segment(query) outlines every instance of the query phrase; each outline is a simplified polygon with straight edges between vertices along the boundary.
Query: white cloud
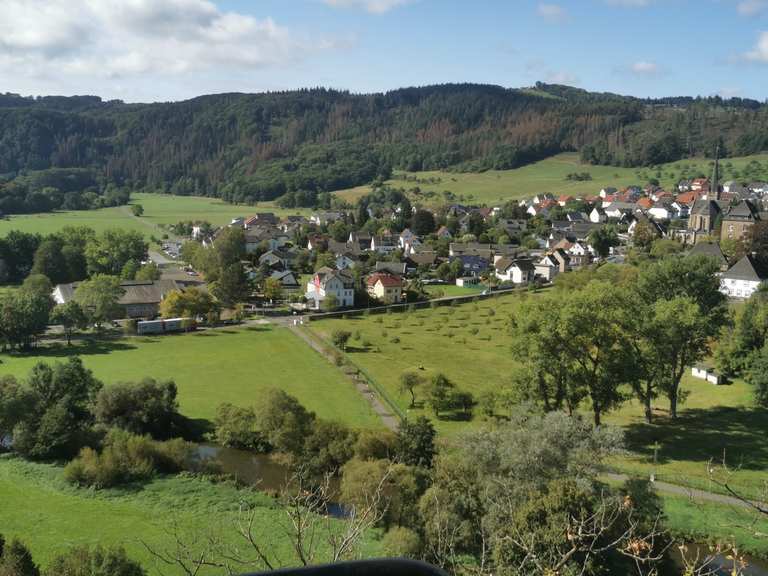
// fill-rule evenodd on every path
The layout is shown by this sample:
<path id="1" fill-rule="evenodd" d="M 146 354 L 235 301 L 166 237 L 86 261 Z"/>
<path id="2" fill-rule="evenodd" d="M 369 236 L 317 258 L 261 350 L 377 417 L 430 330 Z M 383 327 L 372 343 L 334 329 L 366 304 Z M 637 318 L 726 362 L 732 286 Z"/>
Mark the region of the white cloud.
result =
<path id="1" fill-rule="evenodd" d="M 537 8 L 538 15 L 550 21 L 558 21 L 563 19 L 567 16 L 567 12 L 562 6 L 555 4 L 540 3 Z"/>
<path id="2" fill-rule="evenodd" d="M 758 14 L 768 8 L 768 1 L 764 0 L 741 0 L 737 6 L 737 11 L 740 15 L 747 16 L 753 16 Z"/>
<path id="3" fill-rule="evenodd" d="M 718 95 L 725 99 L 728 99 L 740 96 L 743 92 L 743 90 L 739 88 L 730 87 L 726 87 L 719 90 Z"/>
<path id="4" fill-rule="evenodd" d="M 78 78 L 84 87 L 95 79 L 105 80 L 143 75 L 143 81 L 168 80 L 168 76 L 189 75 L 221 71 L 247 72 L 267 66 L 296 61 L 315 49 L 327 47 L 329 43 L 302 38 L 268 18 L 258 19 L 250 15 L 222 10 L 210 0 L 1 0 L 0 5 L 0 77 L 45 79 L 46 85 L 56 85 L 57 78 L 62 85 L 77 84 Z"/>
<path id="5" fill-rule="evenodd" d="M 743 55 L 744 59 L 755 62 L 768 63 L 768 31 L 761 33 L 754 49 Z"/>
<path id="6" fill-rule="evenodd" d="M 631 72 L 640 75 L 656 75 L 659 71 L 659 67 L 656 63 L 648 61 L 640 61 L 633 63 L 630 67 Z"/>
<path id="7" fill-rule="evenodd" d="M 414 0 L 324 0 L 325 4 L 335 7 L 348 8 L 346 7 L 362 8 L 371 13 L 376 14 L 383 14 L 395 8 L 412 2 Z"/>
<path id="8" fill-rule="evenodd" d="M 568 85 L 579 85 L 579 78 L 571 73 L 564 71 L 548 71 L 545 76 L 545 80 L 547 83 Z"/>

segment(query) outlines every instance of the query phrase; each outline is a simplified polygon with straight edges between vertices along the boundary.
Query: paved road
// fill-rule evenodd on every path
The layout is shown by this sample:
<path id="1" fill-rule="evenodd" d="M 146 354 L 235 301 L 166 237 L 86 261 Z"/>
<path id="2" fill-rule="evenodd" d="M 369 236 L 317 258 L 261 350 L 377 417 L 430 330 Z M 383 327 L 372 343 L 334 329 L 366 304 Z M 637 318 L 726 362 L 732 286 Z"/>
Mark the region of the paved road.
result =
<path id="1" fill-rule="evenodd" d="M 175 261 L 170 259 L 166 256 L 160 252 L 152 250 L 149 251 L 149 256 L 151 260 L 161 267 L 170 265 L 174 265 L 179 264 Z"/>

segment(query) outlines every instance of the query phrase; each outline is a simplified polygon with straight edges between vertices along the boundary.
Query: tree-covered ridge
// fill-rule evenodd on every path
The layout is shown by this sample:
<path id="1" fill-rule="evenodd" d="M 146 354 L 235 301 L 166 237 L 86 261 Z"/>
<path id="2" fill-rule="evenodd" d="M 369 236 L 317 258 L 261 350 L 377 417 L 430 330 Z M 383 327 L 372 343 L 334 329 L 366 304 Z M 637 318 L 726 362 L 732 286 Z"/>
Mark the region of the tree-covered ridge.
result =
<path id="1" fill-rule="evenodd" d="M 126 104 L 118 101 L 104 102 L 92 96 L 28 98 L 0 94 L 0 173 L 10 178 L 30 170 L 81 168 L 91 170 L 97 182 L 161 192 L 215 196 L 242 203 L 284 197 L 286 205 L 313 205 L 319 192 L 358 185 L 389 174 L 392 169 L 416 170 L 443 169 L 465 171 L 514 168 L 563 151 L 581 151 L 586 161 L 642 166 L 708 152 L 717 139 L 727 153 L 749 153 L 768 147 L 764 134 L 768 118 L 767 107 L 751 100 L 685 99 L 647 100 L 544 84 L 522 90 L 475 84 L 445 84 L 364 95 L 318 88 L 286 92 L 212 95 L 176 103 Z"/>

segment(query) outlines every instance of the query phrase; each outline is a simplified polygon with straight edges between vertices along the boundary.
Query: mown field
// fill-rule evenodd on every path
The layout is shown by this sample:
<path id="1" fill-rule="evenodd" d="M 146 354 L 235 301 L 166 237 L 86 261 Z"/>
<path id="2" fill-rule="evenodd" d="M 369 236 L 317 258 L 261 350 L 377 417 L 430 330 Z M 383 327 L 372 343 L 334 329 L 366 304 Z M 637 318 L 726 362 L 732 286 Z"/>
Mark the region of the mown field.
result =
<path id="1" fill-rule="evenodd" d="M 711 161 L 704 159 L 685 160 L 649 168 L 628 168 L 586 165 L 581 163 L 577 153 L 564 153 L 518 169 L 502 171 L 489 171 L 481 173 L 455 173 L 436 171 L 429 171 L 413 173 L 399 172 L 387 184 L 408 190 L 418 186 L 422 192 L 421 196 L 413 195 L 426 204 L 440 204 L 446 201 L 444 192 L 449 191 L 460 201 L 492 205 L 509 200 L 527 198 L 539 193 L 582 195 L 596 195 L 602 187 L 620 188 L 635 184 L 643 186 L 652 178 L 656 178 L 664 187 L 669 188 L 683 177 L 694 177 L 700 174 L 710 175 L 712 171 Z M 768 154 L 723 160 L 721 175 L 723 180 L 768 178 Z M 362 186 L 337 192 L 337 195 L 353 203 L 370 191 L 370 187 Z M 570 181 L 566 179 L 567 174 L 588 172 L 592 179 L 587 181 Z M 751 162 L 758 162 L 761 166 L 752 170 L 745 170 Z M 425 192 L 435 196 L 426 196 Z"/>
<path id="2" fill-rule="evenodd" d="M 45 567 L 56 554 L 78 545 L 123 546 L 129 556 L 142 563 L 150 575 L 175 575 L 184 573 L 177 567 L 159 563 L 146 549 L 143 542 L 164 553 L 174 551 L 173 531 L 177 531 L 193 547 L 199 547 L 209 534 L 217 534 L 225 544 L 246 549 L 245 542 L 234 530 L 241 502 L 258 508 L 257 530 L 267 550 L 287 560 L 293 558 L 289 541 L 278 527 L 286 520 L 285 512 L 278 509 L 271 498 L 262 493 L 235 489 L 231 486 L 188 477 L 159 478 L 139 486 L 100 491 L 73 488 L 62 479 L 62 468 L 53 465 L 35 464 L 6 456 L 0 458 L 0 531 L 7 539 L 17 537 L 29 545 L 36 561 Z M 367 555 L 377 555 L 377 545 L 372 536 L 363 545 Z M 220 574 L 222 570 L 206 569 L 199 574 Z"/>
<path id="3" fill-rule="evenodd" d="M 181 413 L 192 418 L 212 419 L 218 405 L 225 402 L 246 406 L 258 404 L 265 390 L 272 387 L 282 389 L 295 396 L 309 409 L 325 418 L 342 420 L 351 426 L 372 428 L 379 427 L 381 423 L 351 383 L 338 370 L 286 329 L 254 326 L 240 329 L 208 330 L 186 335 L 174 335 L 155 337 L 140 337 L 75 345 L 70 348 L 63 344 L 43 347 L 28 355 L 0 355 L 0 373 L 24 377 L 35 363 L 42 361 L 53 362 L 71 355 L 79 355 L 96 376 L 108 384 L 123 381 L 136 381 L 146 377 L 174 380 L 178 386 Z"/>
<path id="4" fill-rule="evenodd" d="M 424 406 L 417 390 L 417 408 L 409 409 L 410 395 L 399 393 L 399 377 L 406 370 L 416 371 L 426 379 L 443 372 L 459 389 L 471 391 L 475 396 L 487 390 L 498 391 L 509 385 L 524 359 L 513 357 L 507 326 L 511 315 L 515 314 L 521 299 L 537 296 L 526 293 L 516 293 L 474 303 L 408 312 L 354 317 L 313 322 L 311 329 L 327 339 L 335 329 L 347 329 L 354 335 L 348 347 L 348 357 L 377 380 L 395 402 L 410 415 L 424 414 L 434 419 L 430 410 Z M 768 425 L 768 412 L 754 409 L 749 387 L 742 381 L 718 387 L 686 375 L 683 385 L 689 395 L 676 422 L 667 418 L 665 399 L 655 401 L 656 422 L 650 426 L 644 423 L 641 406 L 635 401 L 627 401 L 621 409 L 605 417 L 604 422 L 624 427 L 629 454 L 612 462 L 618 470 L 646 477 L 654 470 L 660 479 L 717 491 L 708 478 L 708 463 L 726 461 L 733 469 L 732 482 L 758 498 L 768 478 L 768 439 L 765 435 Z M 485 422 L 477 409 L 472 421 L 435 420 L 440 433 L 450 435 Z M 656 464 L 653 447 L 657 445 Z"/>
<path id="5" fill-rule="evenodd" d="M 134 193 L 130 204 L 141 204 L 145 212 L 141 218 L 135 217 L 127 206 L 85 211 L 62 211 L 53 213 L 11 216 L 0 221 L 0 237 L 12 230 L 20 230 L 25 232 L 47 234 L 55 232 L 66 226 L 90 226 L 98 231 L 117 227 L 136 230 L 149 237 L 153 235 L 159 237 L 164 233 L 160 226 L 174 224 L 180 221 L 197 220 L 205 220 L 214 225 L 223 225 L 229 223 L 232 218 L 250 215 L 260 211 L 268 211 L 282 215 L 303 213 L 308 214 L 307 210 L 285 210 L 277 208 L 271 203 L 264 203 L 257 206 L 232 205 L 217 199 L 210 198 L 138 193 Z"/>

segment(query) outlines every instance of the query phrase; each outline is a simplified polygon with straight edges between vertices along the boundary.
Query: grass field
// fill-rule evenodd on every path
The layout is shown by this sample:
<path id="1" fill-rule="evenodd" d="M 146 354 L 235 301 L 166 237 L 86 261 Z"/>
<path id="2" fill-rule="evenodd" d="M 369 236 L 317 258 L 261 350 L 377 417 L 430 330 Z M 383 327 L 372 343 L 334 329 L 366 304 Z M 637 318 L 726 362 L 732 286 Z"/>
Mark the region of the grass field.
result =
<path id="1" fill-rule="evenodd" d="M 257 492 L 238 490 L 230 486 L 187 477 L 160 478 L 137 486 L 98 492 L 70 487 L 62 478 L 61 468 L 52 465 L 34 464 L 7 457 L 0 457 L 0 532 L 7 538 L 18 537 L 29 545 L 36 561 L 45 566 L 56 554 L 78 545 L 119 545 L 125 548 L 129 556 L 141 562 L 150 575 L 174 575 L 184 573 L 177 568 L 159 564 L 143 546 L 142 541 L 164 552 L 173 550 L 173 542 L 170 530 L 173 525 L 193 544 L 198 545 L 193 536 L 204 537 L 216 531 L 227 545 L 238 545 L 243 549 L 244 540 L 234 532 L 239 504 L 243 501 L 259 508 L 257 526 L 270 552 L 287 559 L 293 558 L 288 541 L 278 527 L 285 519 L 285 513 L 275 507 L 270 497 Z M 376 555 L 376 544 L 371 537 L 363 545 L 368 555 Z M 221 570 L 209 569 L 200 574 L 221 574 Z"/>
<path id="2" fill-rule="evenodd" d="M 459 201 L 493 205 L 509 200 L 527 198 L 540 193 L 583 195 L 596 195 L 602 187 L 620 188 L 635 184 L 644 185 L 652 178 L 656 178 L 668 189 L 685 175 L 691 177 L 712 172 L 711 161 L 702 159 L 680 161 L 653 168 L 627 168 L 586 165 L 581 163 L 577 153 L 565 153 L 518 169 L 503 171 L 489 171 L 481 173 L 455 173 L 432 171 L 414 173 L 398 172 L 387 184 L 408 189 L 418 186 L 422 192 L 421 200 L 428 205 L 444 202 L 443 191 L 451 191 Z M 745 173 L 745 167 L 754 160 L 761 163 L 760 175 L 768 180 L 768 154 L 723 160 L 721 173 L 723 180 L 752 176 L 751 172 Z M 337 195 L 352 203 L 368 192 L 370 187 L 362 186 L 337 192 Z M 565 180 L 568 173 L 588 172 L 593 180 L 581 182 Z M 424 192 L 436 194 L 430 198 Z"/>
<path id="3" fill-rule="evenodd" d="M 12 216 L 4 220 L 0 220 L 0 237 L 12 230 L 20 230 L 26 232 L 48 234 L 55 232 L 66 226 L 89 226 L 99 231 L 110 228 L 120 227 L 139 231 L 147 236 L 161 236 L 163 232 L 159 225 L 168 225 L 187 220 L 205 220 L 215 225 L 223 225 L 229 223 L 233 217 L 247 216 L 260 211 L 274 212 L 280 215 L 308 213 L 308 210 L 285 210 L 277 208 L 273 203 L 263 203 L 256 206 L 245 206 L 228 204 L 220 200 L 210 198 L 133 193 L 131 204 L 141 204 L 144 209 L 144 215 L 140 218 L 136 218 L 127 206 L 86 211 L 66 211 L 42 214 Z"/>
<path id="4" fill-rule="evenodd" d="M 375 428 L 382 425 L 349 380 L 319 355 L 307 347 L 287 329 L 263 327 L 250 327 L 245 329 L 210 330 L 184 335 L 153 337 L 140 337 L 69 347 L 64 345 L 40 349 L 29 355 L 0 355 L 0 373 L 24 377 L 36 362 L 60 360 L 72 354 L 79 355 L 96 376 L 109 384 L 122 381 L 135 381 L 145 377 L 174 380 L 178 387 L 181 412 L 188 417 L 208 419 L 212 418 L 218 405 L 224 402 L 245 406 L 257 404 L 266 389 L 274 386 L 294 395 L 309 409 L 326 418 L 341 419 L 351 426 Z"/>
<path id="5" fill-rule="evenodd" d="M 327 339 L 335 329 L 345 329 L 360 337 L 350 341 L 348 356 L 378 381 L 403 410 L 409 410 L 410 396 L 399 392 L 399 377 L 405 370 L 415 370 L 427 378 L 442 372 L 460 388 L 476 395 L 487 390 L 499 390 L 509 384 L 523 359 L 512 356 L 507 328 L 510 315 L 514 314 L 521 298 L 536 297 L 525 293 L 516 293 L 474 303 L 408 312 L 316 321 L 310 328 Z M 729 465 L 735 468 L 733 482 L 758 498 L 768 478 L 768 438 L 764 437 L 768 426 L 768 412 L 753 409 L 750 388 L 739 380 L 728 386 L 714 386 L 686 375 L 683 385 L 689 396 L 681 411 L 678 421 L 672 422 L 665 416 L 666 402 L 660 398 L 655 404 L 657 411 L 656 424 L 644 424 L 642 408 L 634 401 L 627 402 L 620 410 L 605 417 L 605 422 L 625 428 L 629 454 L 612 462 L 616 468 L 625 472 L 647 477 L 653 469 L 662 480 L 716 490 L 708 481 L 707 467 L 710 460 L 722 462 L 724 456 Z M 482 417 L 477 413 L 472 422 L 439 420 L 435 423 L 440 433 L 454 434 L 469 426 L 482 424 Z M 433 415 L 418 403 L 412 414 Z M 659 446 L 655 465 L 653 446 L 657 441 Z"/>

